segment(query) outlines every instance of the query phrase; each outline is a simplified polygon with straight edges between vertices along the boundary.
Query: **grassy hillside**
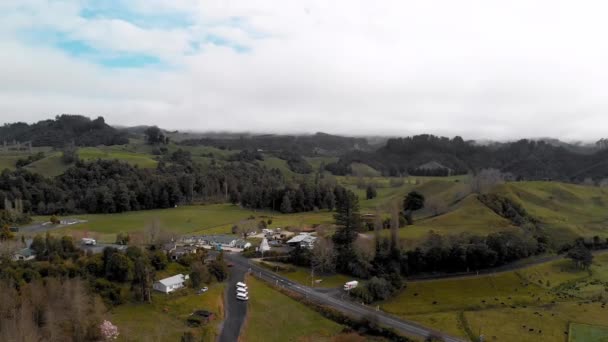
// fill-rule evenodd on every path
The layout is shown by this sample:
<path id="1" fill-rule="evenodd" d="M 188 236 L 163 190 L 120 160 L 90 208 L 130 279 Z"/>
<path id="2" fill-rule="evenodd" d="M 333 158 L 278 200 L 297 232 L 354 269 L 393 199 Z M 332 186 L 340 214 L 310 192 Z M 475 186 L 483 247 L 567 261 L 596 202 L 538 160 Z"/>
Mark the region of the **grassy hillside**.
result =
<path id="1" fill-rule="evenodd" d="M 47 177 L 54 177 L 62 174 L 68 169 L 70 165 L 66 165 L 61 159 L 61 152 L 54 152 L 49 154 L 44 158 L 28 165 L 24 168 L 32 172 L 40 174 Z"/>
<path id="2" fill-rule="evenodd" d="M 591 237 L 595 235 L 608 238 L 608 189 L 595 187 L 552 182 L 521 182 L 519 183 L 508 183 L 499 187 L 496 191 L 507 196 L 523 206 L 532 216 L 540 220 L 550 236 L 560 243 L 571 241 L 578 236 Z"/>
<path id="3" fill-rule="evenodd" d="M 252 277 L 248 277 L 247 281 L 249 288 L 248 317 L 241 335 L 242 340 L 248 342 L 261 341 L 276 342 L 309 340 L 313 341 L 331 341 L 334 336 L 339 335 L 343 328 L 341 325 L 325 318 L 315 311 L 301 303 L 274 290 L 262 282 Z"/>
<path id="4" fill-rule="evenodd" d="M 113 160 L 115 159 L 126 162 L 132 165 L 136 165 L 142 168 L 155 168 L 158 162 L 149 154 L 133 152 L 129 151 L 126 144 L 125 146 L 97 147 L 90 147 L 80 148 L 78 151 L 79 158 L 86 161 L 101 159 L 106 159 Z"/>

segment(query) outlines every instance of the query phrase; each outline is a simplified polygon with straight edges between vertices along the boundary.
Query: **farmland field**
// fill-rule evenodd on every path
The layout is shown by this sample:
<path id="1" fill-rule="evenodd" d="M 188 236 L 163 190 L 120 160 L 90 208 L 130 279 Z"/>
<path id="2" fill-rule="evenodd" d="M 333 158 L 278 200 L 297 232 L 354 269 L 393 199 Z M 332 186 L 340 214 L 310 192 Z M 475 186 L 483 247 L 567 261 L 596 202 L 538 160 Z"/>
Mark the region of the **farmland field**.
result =
<path id="1" fill-rule="evenodd" d="M 205 234 L 230 233 L 231 225 L 256 214 L 252 211 L 228 204 L 221 205 L 187 206 L 165 209 L 138 211 L 116 214 L 103 214 L 75 215 L 69 216 L 89 221 L 88 222 L 60 229 L 56 233 L 85 232 L 94 232 L 99 234 L 102 241 L 113 242 L 117 233 L 143 231 L 145 227 L 155 221 L 165 230 L 177 234 L 192 234 L 196 233 Z M 35 217 L 38 221 L 48 220 L 48 217 Z"/>
<path id="2" fill-rule="evenodd" d="M 381 308 L 390 313 L 463 337 L 482 334 L 487 340 L 506 341 L 567 341 L 569 323 L 574 322 L 582 322 L 608 326 L 608 309 L 605 304 L 608 294 L 608 253 L 598 253 L 589 271 L 575 268 L 570 260 L 559 260 L 529 267 L 514 271 L 476 277 L 467 277 L 451 279 L 409 282 L 406 289 L 397 296 L 385 302 L 380 303 Z"/>
<path id="3" fill-rule="evenodd" d="M 331 341 L 332 337 L 339 335 L 344 327 L 326 318 L 307 306 L 287 296 L 276 291 L 261 281 L 249 276 L 247 281 L 249 288 L 250 299 L 248 303 L 248 316 L 241 337 L 244 341 L 278 341 L 301 341 L 305 340 L 316 341 Z"/>
<path id="4" fill-rule="evenodd" d="M 340 288 L 348 281 L 355 280 L 352 277 L 340 274 L 326 275 L 314 275 L 314 282 L 312 281 L 311 270 L 309 268 L 276 262 L 264 262 L 260 265 L 276 272 L 282 276 L 291 280 L 292 281 L 311 287 L 326 288 Z M 272 267 L 274 266 L 279 266 L 276 268 Z"/>

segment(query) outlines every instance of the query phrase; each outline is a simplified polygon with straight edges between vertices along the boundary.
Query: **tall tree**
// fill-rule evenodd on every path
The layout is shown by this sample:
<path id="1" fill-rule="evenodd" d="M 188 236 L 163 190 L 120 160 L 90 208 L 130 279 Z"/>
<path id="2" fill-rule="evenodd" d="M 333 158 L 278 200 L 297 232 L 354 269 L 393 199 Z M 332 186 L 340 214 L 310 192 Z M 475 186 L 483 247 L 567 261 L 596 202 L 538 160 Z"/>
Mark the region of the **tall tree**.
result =
<path id="1" fill-rule="evenodd" d="M 412 213 L 417 210 L 424 208 L 425 203 L 425 199 L 424 195 L 416 191 L 411 191 L 413 192 L 408 193 L 403 202 L 403 206 L 404 214 L 408 224 L 413 224 L 413 220 Z"/>
<path id="2" fill-rule="evenodd" d="M 359 211 L 359 205 L 357 196 L 351 190 L 340 189 L 341 194 L 336 204 L 336 213 L 334 217 L 337 228 L 337 230 L 332 237 L 336 251 L 336 263 L 338 271 L 349 272 L 350 268 L 357 262 L 357 256 L 353 244 L 357 237 L 361 225 L 361 221 Z"/>
<path id="3" fill-rule="evenodd" d="M 581 240 L 577 240 L 577 241 L 574 247 L 567 252 L 567 257 L 573 260 L 578 267 L 586 269 L 590 266 L 593 260 L 593 255 Z"/>

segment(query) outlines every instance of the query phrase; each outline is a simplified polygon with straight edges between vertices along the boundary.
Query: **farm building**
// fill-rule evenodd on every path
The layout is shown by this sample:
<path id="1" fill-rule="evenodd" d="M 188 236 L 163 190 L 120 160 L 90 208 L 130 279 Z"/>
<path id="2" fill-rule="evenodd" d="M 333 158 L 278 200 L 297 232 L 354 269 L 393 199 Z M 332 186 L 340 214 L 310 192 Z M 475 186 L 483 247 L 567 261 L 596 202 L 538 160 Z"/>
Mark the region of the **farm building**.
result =
<path id="1" fill-rule="evenodd" d="M 157 281 L 153 285 L 153 289 L 157 291 L 165 293 L 169 293 L 182 288 L 185 287 L 185 281 L 189 279 L 188 275 L 179 274 L 174 276 Z"/>
<path id="2" fill-rule="evenodd" d="M 299 233 L 301 234 L 295 236 L 289 240 L 287 242 L 288 245 L 292 247 L 296 247 L 298 246 L 304 248 L 312 249 L 314 245 L 314 243 L 317 238 L 308 233 Z"/>

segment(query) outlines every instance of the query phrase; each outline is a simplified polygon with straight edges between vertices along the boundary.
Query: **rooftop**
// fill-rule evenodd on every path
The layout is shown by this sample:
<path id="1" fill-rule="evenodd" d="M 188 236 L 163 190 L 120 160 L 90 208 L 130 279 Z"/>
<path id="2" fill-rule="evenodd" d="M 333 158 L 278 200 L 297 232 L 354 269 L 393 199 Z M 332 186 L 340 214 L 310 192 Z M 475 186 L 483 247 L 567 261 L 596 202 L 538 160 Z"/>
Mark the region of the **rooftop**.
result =
<path id="1" fill-rule="evenodd" d="M 160 280 L 158 281 L 162 284 L 166 286 L 168 286 L 180 284 L 184 282 L 185 281 L 185 277 L 183 274 L 179 274 L 177 275 Z"/>

